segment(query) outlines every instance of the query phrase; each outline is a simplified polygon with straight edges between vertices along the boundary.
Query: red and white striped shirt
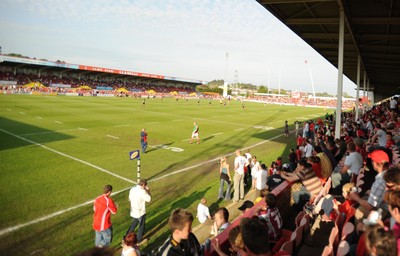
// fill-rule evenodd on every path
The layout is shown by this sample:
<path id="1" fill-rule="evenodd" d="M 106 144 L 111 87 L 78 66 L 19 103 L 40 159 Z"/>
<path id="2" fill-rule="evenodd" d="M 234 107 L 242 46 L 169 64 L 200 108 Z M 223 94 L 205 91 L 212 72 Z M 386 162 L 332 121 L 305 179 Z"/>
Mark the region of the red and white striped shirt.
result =
<path id="1" fill-rule="evenodd" d="M 93 226 L 94 230 L 98 231 L 102 231 L 107 229 L 112 225 L 111 222 L 111 213 L 114 214 L 118 211 L 112 199 L 106 195 L 104 194 L 95 199 L 93 208 L 94 210 L 94 219 Z"/>

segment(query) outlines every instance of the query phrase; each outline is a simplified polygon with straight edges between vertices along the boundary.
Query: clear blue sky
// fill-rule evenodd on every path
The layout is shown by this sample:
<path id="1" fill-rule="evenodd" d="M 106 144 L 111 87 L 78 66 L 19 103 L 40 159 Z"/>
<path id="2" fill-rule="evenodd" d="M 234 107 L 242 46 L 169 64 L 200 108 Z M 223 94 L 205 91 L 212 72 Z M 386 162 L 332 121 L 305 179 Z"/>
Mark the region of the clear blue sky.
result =
<path id="1" fill-rule="evenodd" d="M 75 64 L 81 64 L 208 81 L 216 79 L 225 79 L 226 53 L 229 52 L 227 82 L 232 83 L 235 79 L 236 70 L 239 82 L 260 85 L 268 85 L 272 88 L 279 88 L 279 83 L 282 89 L 312 92 L 312 75 L 316 92 L 337 93 L 337 69 L 329 63 L 255 1 L 249 0 L 80 0 L 41 0 L 37 1 L 25 0 L 0 0 L 0 44 L 3 53 L 17 53 L 31 57 L 60 60 Z M 343 91 L 355 96 L 355 85 L 345 77 Z"/>

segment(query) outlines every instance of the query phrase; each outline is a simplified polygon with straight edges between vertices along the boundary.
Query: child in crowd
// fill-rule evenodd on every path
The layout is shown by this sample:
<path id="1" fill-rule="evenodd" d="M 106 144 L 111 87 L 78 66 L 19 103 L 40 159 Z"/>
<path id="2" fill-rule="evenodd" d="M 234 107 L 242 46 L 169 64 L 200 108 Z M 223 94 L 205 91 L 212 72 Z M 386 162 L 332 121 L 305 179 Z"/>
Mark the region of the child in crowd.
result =
<path id="1" fill-rule="evenodd" d="M 342 194 L 345 200 L 343 203 L 341 203 L 335 200 L 335 202 L 338 207 L 339 212 L 344 214 L 346 215 L 346 219 L 350 218 L 355 212 L 355 209 L 352 207 L 355 203 L 355 201 L 351 200 L 349 196 L 350 193 L 353 192 L 358 192 L 356 187 L 354 183 L 347 183 L 343 185 L 342 190 Z"/>
<path id="2" fill-rule="evenodd" d="M 305 148 L 302 146 L 296 146 L 296 151 L 297 161 L 301 160 L 303 156 L 303 151 L 301 147 Z"/>
<path id="3" fill-rule="evenodd" d="M 265 197 L 269 192 L 267 188 L 265 188 L 260 191 L 260 196 L 259 196 L 255 199 L 254 204 L 256 204 L 261 201 L 266 199 L 265 198 Z"/>
<path id="4" fill-rule="evenodd" d="M 268 177 L 272 175 L 276 172 L 276 168 L 277 166 L 276 162 L 273 161 L 271 164 L 271 165 L 268 171 Z"/>
<path id="5" fill-rule="evenodd" d="M 282 157 L 278 157 L 276 161 L 275 161 L 277 166 L 278 166 L 282 167 L 283 163 Z"/>
<path id="6" fill-rule="evenodd" d="M 197 209 L 197 213 L 196 218 L 198 218 L 199 222 L 202 223 L 206 222 L 208 220 L 206 219 L 211 219 L 210 212 L 209 214 L 209 209 L 206 204 L 207 202 L 208 201 L 204 198 L 203 197 L 198 205 Z"/>
<path id="7" fill-rule="evenodd" d="M 393 139 L 392 134 L 391 132 L 387 132 L 386 135 L 387 142 L 386 143 L 386 148 L 387 148 L 391 149 L 394 144 L 395 146 L 395 143 Z"/>
<path id="8" fill-rule="evenodd" d="M 194 219 L 191 213 L 185 209 L 178 208 L 174 210 L 171 214 L 168 222 L 171 233 L 171 237 L 166 241 L 164 245 L 160 247 L 158 251 L 158 255 L 167 256 L 181 255 L 194 256 L 202 255 L 199 242 L 196 237 L 191 231 L 192 223 Z"/>
<path id="9" fill-rule="evenodd" d="M 234 227 L 229 231 L 228 235 L 228 239 L 230 244 L 230 248 L 231 254 L 227 254 L 221 249 L 218 238 L 213 239 L 213 245 L 215 249 L 219 256 L 226 256 L 230 255 L 233 256 L 238 255 L 239 250 L 243 250 L 244 249 L 244 245 L 241 234 L 241 229 L 240 225 Z"/>
<path id="10" fill-rule="evenodd" d="M 268 226 L 268 232 L 270 241 L 277 241 L 282 235 L 282 228 L 283 224 L 281 215 L 279 210 L 276 204 L 277 199 L 275 195 L 271 193 L 270 193 L 266 195 L 265 200 L 266 206 L 257 208 L 255 212 L 259 219 L 266 221 Z"/>

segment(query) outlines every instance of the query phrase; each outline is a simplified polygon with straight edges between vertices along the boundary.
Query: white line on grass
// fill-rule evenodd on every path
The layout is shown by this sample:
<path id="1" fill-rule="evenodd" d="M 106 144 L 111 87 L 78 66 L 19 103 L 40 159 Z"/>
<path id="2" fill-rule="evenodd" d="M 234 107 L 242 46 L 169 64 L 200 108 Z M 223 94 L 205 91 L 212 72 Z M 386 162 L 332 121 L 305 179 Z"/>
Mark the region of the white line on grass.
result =
<path id="1" fill-rule="evenodd" d="M 7 234 L 20 229 L 24 227 L 32 225 L 42 221 L 44 221 L 67 212 L 93 203 L 95 200 L 91 200 L 84 203 L 61 210 L 26 223 L 21 224 L 8 228 L 0 230 L 0 236 Z M 118 177 L 118 175 L 113 174 L 101 168 L 86 162 L 64 154 L 55 150 L 49 148 L 45 146 L 34 142 L 19 136 L 11 133 L 0 128 L 0 130 L 6 133 L 39 146 L 47 149 L 54 152 L 65 156 L 78 161 L 82 163 L 87 164 L 96 168 L 102 171 L 104 171 L 114 176 Z M 153 179 L 149 180 L 149 183 L 166 178 L 179 173 L 185 172 L 208 163 L 216 162 L 221 158 L 219 157 L 213 159 L 191 166 L 187 167 Z M 242 150 L 246 150 L 261 145 L 279 137 L 284 136 L 281 134 L 267 140 L 262 141 L 253 145 L 242 149 Z M 117 194 L 125 191 L 131 188 L 131 187 L 118 191 L 112 194 Z M 119 177 L 132 183 L 136 185 L 136 182 L 127 179 L 119 176 Z M 234 152 L 226 156 L 229 156 L 235 154 Z"/>
<path id="2" fill-rule="evenodd" d="M 19 112 L 20 114 L 25 115 L 27 114 L 24 112 Z"/>
<path id="3" fill-rule="evenodd" d="M 0 130 L 8 134 L 46 149 L 58 154 L 90 166 L 111 175 L 134 184 L 137 183 L 126 178 L 113 173 L 102 168 L 94 165 L 82 160 L 65 154 L 56 150 L 50 148 L 41 144 L 35 142 L 9 132 L 2 129 Z M 85 206 L 94 202 L 94 200 L 91 200 L 82 204 L 68 208 L 46 216 L 37 219 L 26 223 L 17 225 L 6 229 L 0 230 L 0 236 L 12 232 L 21 228 L 27 226 L 46 220 L 72 210 Z M 163 179 L 182 172 L 188 171 L 192 169 L 208 163 L 214 162 L 219 160 L 219 157 L 213 159 L 188 167 L 181 169 L 159 177 L 148 181 L 151 182 Z M 280 137 L 284 135 L 280 134 L 270 139 L 262 141 L 251 146 L 241 149 L 246 150 L 263 144 Z M 116 194 L 131 188 L 126 189 L 113 193 Z M 239 131 L 245 128 L 239 128 L 234 131 Z M 232 155 L 235 153 L 231 153 L 226 156 Z M 185 139 L 184 141 L 188 141 L 191 139 Z M 152 123 L 158 123 L 157 121 Z M 84 129 L 83 127 L 78 129 Z"/>
<path id="4" fill-rule="evenodd" d="M 32 225 L 49 219 L 65 213 L 81 207 L 87 206 L 88 205 L 93 204 L 94 200 L 90 200 L 78 205 L 73 206 L 63 210 L 58 211 L 53 213 L 36 219 L 28 222 L 11 227 L 0 230 L 0 236 L 7 234 L 20 229 L 24 227 Z M 113 192 L 113 195 L 115 195 L 130 189 L 132 188 L 131 187 L 115 192 Z"/>
<path id="5" fill-rule="evenodd" d="M 210 135 L 214 136 L 219 135 L 224 133 L 222 132 L 213 134 Z"/>
<path id="6" fill-rule="evenodd" d="M 152 182 L 166 178 L 175 174 L 181 173 L 203 165 L 209 163 L 215 162 L 221 159 L 218 157 L 213 159 L 212 159 L 195 165 L 184 168 L 156 178 L 149 180 L 149 182 Z M 251 146 L 241 149 L 241 150 L 246 151 L 244 150 L 250 149 L 268 142 L 275 139 L 283 136 L 282 134 L 280 135 L 278 135 L 267 140 L 264 140 Z M 225 155 L 227 156 L 233 155 L 236 153 L 234 152 L 232 153 Z"/>
<path id="7" fill-rule="evenodd" d="M 41 144 L 25 138 L 7 131 L 0 128 L 0 132 L 1 131 L 15 137 L 30 143 L 48 150 L 52 152 L 71 159 L 89 166 L 103 172 L 128 182 L 134 184 L 135 182 L 122 176 L 118 175 L 98 166 L 77 158 L 66 154 Z"/>
<path id="8" fill-rule="evenodd" d="M 121 138 L 111 135 L 107 134 L 108 137 L 115 139 L 119 139 Z"/>
<path id="9" fill-rule="evenodd" d="M 39 119 L 43 119 L 43 118 L 39 116 L 34 116 Z"/>
<path id="10" fill-rule="evenodd" d="M 83 128 L 79 127 L 77 128 L 80 130 L 82 130 L 87 131 L 88 129 Z"/>
<path id="11" fill-rule="evenodd" d="M 53 121 L 58 124 L 64 124 L 62 122 L 58 121 Z"/>

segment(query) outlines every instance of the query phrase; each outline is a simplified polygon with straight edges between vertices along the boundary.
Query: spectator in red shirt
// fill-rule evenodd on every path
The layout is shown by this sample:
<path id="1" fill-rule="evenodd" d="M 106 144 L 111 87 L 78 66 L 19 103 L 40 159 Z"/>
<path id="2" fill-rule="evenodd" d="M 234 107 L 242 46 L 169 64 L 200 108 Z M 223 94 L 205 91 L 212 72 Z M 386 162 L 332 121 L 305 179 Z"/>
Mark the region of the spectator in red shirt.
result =
<path id="1" fill-rule="evenodd" d="M 111 213 L 114 214 L 117 212 L 117 208 L 114 202 L 110 197 L 112 190 L 112 185 L 106 185 L 103 190 L 103 194 L 96 198 L 94 202 L 94 216 L 93 227 L 95 231 L 95 247 L 106 247 L 110 245 L 112 238 L 112 232 Z"/>
<path id="2" fill-rule="evenodd" d="M 302 146 L 305 140 L 300 134 L 298 134 L 296 140 L 297 146 Z"/>
<path id="3" fill-rule="evenodd" d="M 387 137 L 386 148 L 392 149 L 391 148 L 392 146 L 396 144 L 395 143 L 392 137 L 392 133 L 391 132 L 387 132 L 386 137 Z"/>

